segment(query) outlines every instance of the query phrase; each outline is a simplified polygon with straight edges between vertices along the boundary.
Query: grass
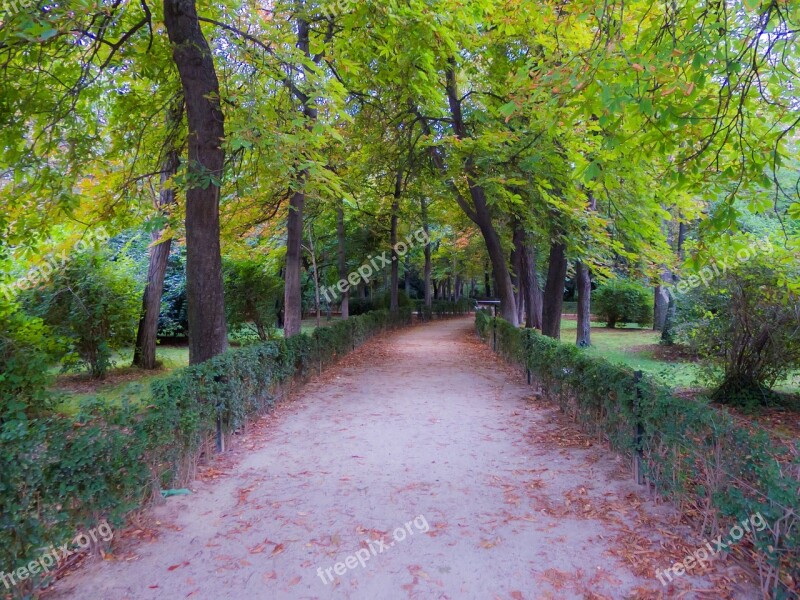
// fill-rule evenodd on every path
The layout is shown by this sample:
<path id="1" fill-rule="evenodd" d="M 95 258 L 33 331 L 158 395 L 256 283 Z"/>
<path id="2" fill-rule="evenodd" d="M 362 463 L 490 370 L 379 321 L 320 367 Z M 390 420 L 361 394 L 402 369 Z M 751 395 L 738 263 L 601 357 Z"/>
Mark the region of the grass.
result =
<path id="1" fill-rule="evenodd" d="M 612 362 L 626 365 L 654 376 L 666 385 L 676 389 L 682 389 L 704 387 L 699 378 L 701 371 L 701 364 L 694 362 L 680 359 L 666 360 L 655 355 L 661 333 L 648 328 L 640 328 L 632 325 L 610 329 L 599 323 L 593 323 L 591 330 L 591 339 L 592 345 L 587 352 L 607 359 Z M 776 386 L 775 390 L 792 394 L 800 394 L 800 373 L 795 373 L 794 376 Z M 574 342 L 578 323 L 573 319 L 562 319 L 561 338 L 563 342 Z"/>
<path id="2" fill-rule="evenodd" d="M 133 347 L 124 348 L 115 353 L 113 359 L 115 365 L 102 381 L 92 380 L 84 373 L 59 375 L 53 389 L 60 397 L 57 403 L 57 410 L 64 414 L 74 415 L 78 410 L 81 402 L 93 397 L 110 404 L 121 403 L 125 398 L 135 403 L 146 399 L 149 394 L 149 385 L 153 380 L 165 377 L 172 371 L 189 365 L 189 346 L 159 345 L 156 351 L 156 357 L 161 367 L 153 371 L 144 371 L 130 366 L 133 355 Z M 301 332 L 311 334 L 316 328 L 316 317 L 301 321 Z M 329 322 L 323 313 L 320 326 L 329 326 L 341 317 L 335 316 Z M 230 341 L 234 345 L 241 342 L 241 336 L 232 335 Z M 50 370 L 55 375 L 60 373 L 60 367 L 55 364 Z M 283 335 L 283 330 L 276 330 L 276 335 Z"/>

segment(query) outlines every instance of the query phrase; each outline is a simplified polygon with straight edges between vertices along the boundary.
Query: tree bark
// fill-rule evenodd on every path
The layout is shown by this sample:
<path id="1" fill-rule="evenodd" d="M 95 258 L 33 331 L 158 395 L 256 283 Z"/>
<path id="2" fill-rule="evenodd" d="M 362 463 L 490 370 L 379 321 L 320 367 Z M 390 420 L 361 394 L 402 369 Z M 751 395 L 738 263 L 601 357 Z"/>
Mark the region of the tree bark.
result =
<path id="1" fill-rule="evenodd" d="M 346 236 L 344 220 L 343 201 L 340 199 L 337 209 L 337 228 L 338 262 L 338 274 L 339 280 L 347 280 L 346 257 L 346 251 L 345 246 Z M 346 321 L 349 317 L 349 286 L 342 296 L 340 305 L 341 307 L 341 318 Z"/>
<path id="2" fill-rule="evenodd" d="M 165 274 L 171 247 L 171 238 L 160 241 L 164 230 L 160 229 L 151 233 L 152 246 L 150 250 L 147 280 L 143 295 L 142 306 L 132 361 L 133 366 L 149 370 L 156 369 L 156 347 L 158 327 Z M 156 207 L 160 213 L 166 214 L 175 201 L 174 189 L 166 185 L 175 174 L 179 166 L 179 152 L 173 149 L 168 151 L 162 166 L 159 195 L 156 200 Z M 168 126 L 179 125 L 182 114 L 182 106 L 177 115 L 169 115 Z"/>
<path id="3" fill-rule="evenodd" d="M 518 323 L 514 291 L 499 235 L 493 225 L 484 187 L 476 184 L 474 175 L 475 167 L 473 159 L 469 158 L 465 162 L 464 169 L 472 203 L 471 208 L 459 193 L 455 194 L 457 201 L 470 219 L 478 225 L 483 237 L 492 266 L 495 282 L 495 289 L 501 301 L 501 315 L 512 325 L 517 327 Z M 461 108 L 461 99 L 458 94 L 455 69 L 455 58 L 450 58 L 446 75 L 446 88 L 453 130 L 457 139 L 465 139 L 466 131 Z"/>
<path id="4" fill-rule="evenodd" d="M 227 330 L 225 318 L 220 242 L 219 206 L 220 184 L 224 166 L 224 151 L 221 146 L 224 135 L 224 122 L 220 104 L 219 85 L 210 48 L 200 27 L 194 0 L 164 0 L 164 22 L 173 50 L 173 56 L 182 84 L 186 106 L 188 125 L 188 154 L 190 181 L 200 179 L 204 184 L 196 184 L 186 191 L 186 215 L 185 219 L 187 256 L 186 268 L 189 336 L 189 364 L 197 364 L 225 351 L 227 347 Z"/>
<path id="5" fill-rule="evenodd" d="M 576 268 L 576 283 L 578 299 L 577 324 L 576 346 L 581 347 L 587 347 L 591 345 L 591 321 L 590 317 L 591 309 L 591 281 L 590 270 L 582 261 L 578 261 Z"/>
<path id="6" fill-rule="evenodd" d="M 301 260 L 303 224 L 303 214 L 305 202 L 305 187 L 308 175 L 308 170 L 302 170 L 296 175 L 295 188 L 290 197 L 289 210 L 287 221 L 287 241 L 284 304 L 284 337 L 288 338 L 301 332 L 302 311 Z M 313 104 L 313 99 L 306 94 L 292 87 L 295 96 L 300 102 L 307 129 L 311 130 L 317 118 L 317 111 Z M 297 17 L 297 47 L 307 58 L 311 59 L 308 21 L 301 17 Z M 301 65 L 297 70 L 301 80 L 305 79 L 305 68 Z M 298 0 L 298 13 L 303 3 Z"/>
<path id="7" fill-rule="evenodd" d="M 396 313 L 399 309 L 398 295 L 399 283 L 399 256 L 396 250 L 397 238 L 399 203 L 402 190 L 403 170 L 399 168 L 396 175 L 391 214 L 390 232 L 391 243 L 390 288 L 390 313 Z"/>
<path id="8" fill-rule="evenodd" d="M 301 266 L 303 215 L 305 196 L 304 191 L 294 191 L 290 197 L 289 210 L 287 221 L 287 243 L 285 271 L 284 310 L 284 335 L 287 338 L 301 333 L 302 309 Z"/>
<path id="9" fill-rule="evenodd" d="M 536 328 L 541 329 L 542 323 L 542 291 L 540 287 L 536 270 L 536 261 L 532 246 L 521 222 L 515 219 L 513 239 L 515 247 L 515 254 L 518 258 L 519 279 L 521 291 L 520 298 L 524 308 L 525 326 L 529 328 Z"/>
<path id="10" fill-rule="evenodd" d="M 429 227 L 427 207 L 427 200 L 423 197 L 421 201 L 421 206 L 423 229 L 425 233 L 426 242 L 424 248 L 424 258 L 425 262 L 424 267 L 424 304 L 427 308 L 432 306 L 431 274 L 432 270 L 431 257 L 431 244 L 429 232 Z"/>
<path id="11" fill-rule="evenodd" d="M 560 328 L 564 291 L 564 284 L 567 270 L 566 247 L 563 242 L 552 241 L 550 247 L 548 273 L 543 298 L 543 305 L 542 334 L 560 340 Z"/>

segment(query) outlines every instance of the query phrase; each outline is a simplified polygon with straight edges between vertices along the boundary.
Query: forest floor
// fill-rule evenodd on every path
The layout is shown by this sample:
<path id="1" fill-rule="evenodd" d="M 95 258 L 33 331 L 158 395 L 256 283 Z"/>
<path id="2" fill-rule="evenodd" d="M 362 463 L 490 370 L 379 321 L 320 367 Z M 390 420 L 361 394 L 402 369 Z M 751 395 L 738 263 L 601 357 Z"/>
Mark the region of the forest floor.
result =
<path id="1" fill-rule="evenodd" d="M 758 596 L 746 564 L 747 539 L 733 547 L 734 558 L 718 558 L 705 571 L 697 567 L 663 587 L 656 575 L 705 544 L 699 529 L 681 520 L 674 506 L 657 502 L 633 482 L 629 463 L 579 431 L 475 337 L 472 316 L 417 326 L 371 341 L 301 387 L 236 441 L 233 448 L 202 468 L 189 496 L 175 496 L 141 515 L 127 529 L 117 532 L 106 560 L 87 560 L 59 580 L 44 597 L 101 600 L 185 598 L 205 599 L 252 598 L 459 599 L 752 598 Z"/>

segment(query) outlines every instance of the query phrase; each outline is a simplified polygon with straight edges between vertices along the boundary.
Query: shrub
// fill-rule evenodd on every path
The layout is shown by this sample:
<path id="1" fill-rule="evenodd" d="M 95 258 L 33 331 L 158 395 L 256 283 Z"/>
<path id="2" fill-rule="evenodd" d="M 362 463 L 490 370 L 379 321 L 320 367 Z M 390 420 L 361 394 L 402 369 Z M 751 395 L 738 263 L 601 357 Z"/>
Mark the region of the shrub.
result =
<path id="1" fill-rule="evenodd" d="M 687 345 L 707 361 L 706 379 L 717 388 L 712 397 L 719 402 L 748 407 L 769 402 L 772 397 L 770 391 L 778 382 L 800 366 L 800 300 L 780 284 L 788 277 L 779 260 L 756 260 L 726 272 L 710 286 L 698 286 L 678 296 L 675 331 L 676 340 Z"/>
<path id="2" fill-rule="evenodd" d="M 618 279 L 607 281 L 592 294 L 592 312 L 602 318 L 609 328 L 613 328 L 618 324 L 636 323 L 643 327 L 653 322 L 653 301 L 652 294 L 644 287 L 633 282 Z"/>
<path id="3" fill-rule="evenodd" d="M 223 265 L 226 315 L 230 329 L 252 326 L 262 342 L 269 338 L 276 320 L 276 304 L 283 293 L 283 283 L 276 275 L 270 274 L 262 263 L 250 260 L 226 260 Z"/>
<path id="4" fill-rule="evenodd" d="M 50 381 L 49 366 L 59 351 L 59 345 L 46 325 L 38 318 L 27 315 L 17 304 L 0 298 L 0 396 L 3 400 L 0 404 L 0 422 L 12 419 L 23 419 L 27 415 L 35 415 L 48 408 L 50 398 L 46 391 L 47 385 Z"/>
<path id="5" fill-rule="evenodd" d="M 50 281 L 41 289 L 30 294 L 25 300 L 31 311 L 42 318 L 55 332 L 66 339 L 71 351 L 63 360 L 65 369 L 86 367 L 93 378 L 102 378 L 112 364 L 112 351 L 131 342 L 135 333 L 141 298 L 141 289 L 133 276 L 134 266 L 130 260 L 120 255 L 115 257 L 107 251 L 97 250 L 80 253 L 72 257 L 62 270 L 55 272 Z"/>

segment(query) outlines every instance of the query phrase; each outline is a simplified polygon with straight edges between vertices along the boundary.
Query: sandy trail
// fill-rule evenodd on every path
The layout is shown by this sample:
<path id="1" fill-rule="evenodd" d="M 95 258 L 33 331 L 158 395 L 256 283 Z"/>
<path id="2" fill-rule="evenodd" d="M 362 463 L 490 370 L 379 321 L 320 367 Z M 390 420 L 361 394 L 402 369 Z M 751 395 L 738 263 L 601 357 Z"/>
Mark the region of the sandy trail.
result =
<path id="1" fill-rule="evenodd" d="M 154 535 L 129 529 L 116 536 L 113 560 L 90 563 L 58 583 L 47 597 L 93 599 L 308 599 L 315 598 L 400 599 L 669 598 L 686 589 L 730 583 L 730 574 L 676 579 L 675 587 L 663 588 L 653 571 L 685 556 L 675 540 L 692 533 L 680 526 L 670 505 L 656 505 L 632 482 L 628 464 L 559 421 L 557 411 L 535 399 L 530 388 L 474 339 L 471 319 L 455 319 L 409 329 L 370 342 L 309 383 L 259 423 L 193 485 L 194 495 L 172 498 L 151 512 L 158 523 Z"/>

